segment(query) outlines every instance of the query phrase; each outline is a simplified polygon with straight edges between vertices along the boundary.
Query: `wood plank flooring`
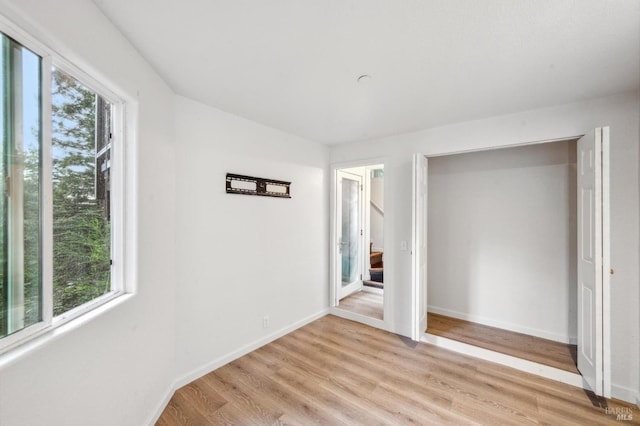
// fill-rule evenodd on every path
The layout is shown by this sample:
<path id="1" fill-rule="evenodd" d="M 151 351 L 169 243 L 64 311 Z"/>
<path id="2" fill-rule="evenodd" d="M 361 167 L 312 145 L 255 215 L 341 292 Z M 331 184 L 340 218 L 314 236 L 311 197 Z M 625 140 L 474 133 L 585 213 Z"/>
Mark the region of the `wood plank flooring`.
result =
<path id="1" fill-rule="evenodd" d="M 413 342 L 397 335 L 329 315 L 307 325 L 202 377 L 177 391 L 158 420 L 157 425 L 206 425 L 223 424 L 246 425 L 320 424 L 327 425 L 484 424 L 488 425 L 531 424 L 583 425 L 618 424 L 615 413 L 630 413 L 634 420 L 623 424 L 639 424 L 640 412 L 636 407 L 619 401 L 590 398 L 583 390 L 502 366 L 455 353 L 431 345 Z"/>
<path id="2" fill-rule="evenodd" d="M 363 290 L 355 293 L 343 299 L 339 303 L 339 308 L 352 312 L 361 314 L 370 317 L 383 320 L 383 295 L 375 292 Z"/>
<path id="3" fill-rule="evenodd" d="M 576 365 L 577 347 L 575 346 L 488 326 L 433 313 L 428 313 L 427 322 L 427 333 L 444 337 L 486 349 L 524 359 L 578 374 Z"/>

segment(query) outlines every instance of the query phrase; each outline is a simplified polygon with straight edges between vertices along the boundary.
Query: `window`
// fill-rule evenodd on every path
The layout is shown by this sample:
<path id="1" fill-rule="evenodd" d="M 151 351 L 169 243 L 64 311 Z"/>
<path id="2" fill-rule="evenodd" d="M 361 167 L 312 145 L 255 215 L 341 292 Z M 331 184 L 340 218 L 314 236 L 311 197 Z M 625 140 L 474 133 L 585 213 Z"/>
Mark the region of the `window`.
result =
<path id="1" fill-rule="evenodd" d="M 0 73 L 2 99 L 0 117 L 0 126 L 2 137 L 1 151 L 0 180 L 4 188 L 0 201 L 0 212 L 1 216 L 0 237 L 1 266 L 0 271 L 0 338 L 13 333 L 42 320 L 41 257 L 41 134 L 41 58 L 3 34 Z"/>
<path id="2" fill-rule="evenodd" d="M 112 215 L 112 206 L 120 204 L 112 191 L 114 179 L 112 150 L 117 149 L 115 125 L 122 108 L 113 96 L 104 96 L 105 90 L 96 90 L 90 79 L 41 48 L 38 54 L 4 33 L 0 33 L 2 43 L 0 58 L 0 242 L 0 351 L 44 330 L 82 314 L 122 293 L 122 284 L 113 274 L 114 231 L 119 215 Z"/>
<path id="3" fill-rule="evenodd" d="M 53 255 L 53 315 L 57 316 L 111 291 L 110 276 L 110 207 L 109 174 L 111 104 L 65 72 L 55 69 L 52 73 L 51 92 L 52 145 Z"/>

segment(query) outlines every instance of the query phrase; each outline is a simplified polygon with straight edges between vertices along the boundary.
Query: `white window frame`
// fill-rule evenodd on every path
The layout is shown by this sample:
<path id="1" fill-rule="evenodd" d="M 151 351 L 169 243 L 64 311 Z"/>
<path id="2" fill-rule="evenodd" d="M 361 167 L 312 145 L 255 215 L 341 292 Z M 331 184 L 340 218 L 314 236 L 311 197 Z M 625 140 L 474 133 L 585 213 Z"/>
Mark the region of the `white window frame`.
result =
<path id="1" fill-rule="evenodd" d="M 41 57 L 42 122 L 41 171 L 41 211 L 42 215 L 41 232 L 42 316 L 42 320 L 4 337 L 0 338 L 0 354 L 4 353 L 100 307 L 113 300 L 131 292 L 125 282 L 124 230 L 125 222 L 125 126 L 126 106 L 125 101 L 105 85 L 82 70 L 14 24 L 0 14 L 0 31 Z M 111 291 L 90 301 L 54 317 L 53 312 L 53 213 L 52 196 L 53 192 L 52 175 L 51 80 L 52 66 L 66 73 L 112 104 L 111 177 L 110 211 L 111 219 Z"/>

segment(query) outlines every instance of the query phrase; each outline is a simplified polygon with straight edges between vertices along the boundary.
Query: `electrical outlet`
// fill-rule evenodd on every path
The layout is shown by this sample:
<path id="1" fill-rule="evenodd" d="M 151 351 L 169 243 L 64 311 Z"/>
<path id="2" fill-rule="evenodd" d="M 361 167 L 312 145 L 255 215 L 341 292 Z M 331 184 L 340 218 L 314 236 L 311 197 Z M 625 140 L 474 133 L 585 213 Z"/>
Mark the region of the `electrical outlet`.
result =
<path id="1" fill-rule="evenodd" d="M 269 316 L 264 316 L 263 319 L 263 329 L 267 329 L 269 326 Z"/>

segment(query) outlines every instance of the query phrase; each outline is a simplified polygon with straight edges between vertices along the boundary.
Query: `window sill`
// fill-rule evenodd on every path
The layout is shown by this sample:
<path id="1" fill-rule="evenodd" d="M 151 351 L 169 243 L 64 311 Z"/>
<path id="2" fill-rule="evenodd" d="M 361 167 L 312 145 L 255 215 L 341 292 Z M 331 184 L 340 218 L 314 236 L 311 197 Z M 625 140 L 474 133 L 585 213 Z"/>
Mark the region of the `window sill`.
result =
<path id="1" fill-rule="evenodd" d="M 75 312 L 71 311 L 54 320 L 51 325 L 32 334 L 0 350 L 0 371 L 5 368 L 16 362 L 33 351 L 41 348 L 61 338 L 71 331 L 81 327 L 97 318 L 99 316 L 132 298 L 134 295 L 130 293 L 119 292 L 106 295 L 102 298 L 95 300 L 93 304 L 81 307 Z"/>

